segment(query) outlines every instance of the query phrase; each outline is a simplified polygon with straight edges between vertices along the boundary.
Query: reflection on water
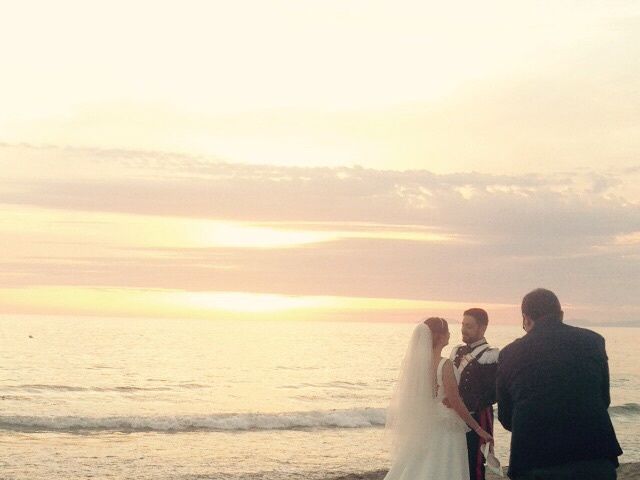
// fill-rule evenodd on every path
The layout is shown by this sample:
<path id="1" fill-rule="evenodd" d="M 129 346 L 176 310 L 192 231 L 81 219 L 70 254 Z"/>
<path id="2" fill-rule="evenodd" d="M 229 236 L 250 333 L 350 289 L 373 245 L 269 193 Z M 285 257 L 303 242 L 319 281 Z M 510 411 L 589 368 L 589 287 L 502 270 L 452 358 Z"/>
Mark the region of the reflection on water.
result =
<path id="1" fill-rule="evenodd" d="M 0 320 L 0 396 L 2 404 L 0 439 L 6 452 L 3 470 L 21 479 L 26 464 L 32 478 L 69 478 L 97 470 L 117 478 L 126 478 L 124 464 L 136 469 L 136 478 L 172 478 L 176 476 L 224 474 L 224 478 L 296 478 L 319 478 L 327 472 L 345 472 L 385 468 L 388 464 L 383 437 L 384 413 L 413 324 L 285 322 L 242 322 L 187 320 L 6 317 Z M 624 461 L 640 460 L 638 435 L 640 375 L 632 354 L 640 337 L 637 329 L 594 328 L 606 337 L 612 378 L 612 416 L 625 451 Z M 523 333 L 519 327 L 490 325 L 487 337 L 491 344 L 501 347 Z M 508 453 L 508 434 L 498 427 L 496 455 L 505 463 Z M 459 341 L 458 325 L 452 325 L 452 345 Z"/>

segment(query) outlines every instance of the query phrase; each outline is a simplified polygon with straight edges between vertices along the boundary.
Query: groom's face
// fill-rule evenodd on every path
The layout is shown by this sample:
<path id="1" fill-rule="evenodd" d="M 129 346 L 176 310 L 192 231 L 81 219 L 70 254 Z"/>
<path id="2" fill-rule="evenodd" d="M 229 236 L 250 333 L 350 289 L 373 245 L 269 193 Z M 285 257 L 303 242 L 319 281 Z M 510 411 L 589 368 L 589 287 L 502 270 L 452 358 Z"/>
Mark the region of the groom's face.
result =
<path id="1" fill-rule="evenodd" d="M 468 344 L 473 343 L 481 339 L 484 335 L 484 328 L 481 327 L 473 316 L 468 315 L 464 315 L 463 318 L 461 331 L 462 335 L 463 342 Z"/>

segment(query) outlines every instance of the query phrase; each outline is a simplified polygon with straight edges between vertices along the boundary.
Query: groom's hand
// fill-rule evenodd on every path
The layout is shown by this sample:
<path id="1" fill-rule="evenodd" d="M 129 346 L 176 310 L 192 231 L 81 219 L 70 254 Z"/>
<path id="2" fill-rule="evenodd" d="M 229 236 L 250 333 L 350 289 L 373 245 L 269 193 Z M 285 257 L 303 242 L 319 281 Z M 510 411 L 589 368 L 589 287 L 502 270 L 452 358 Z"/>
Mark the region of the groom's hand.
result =
<path id="1" fill-rule="evenodd" d="M 446 398 L 441 402 L 448 408 L 452 408 L 452 406 L 448 399 Z"/>

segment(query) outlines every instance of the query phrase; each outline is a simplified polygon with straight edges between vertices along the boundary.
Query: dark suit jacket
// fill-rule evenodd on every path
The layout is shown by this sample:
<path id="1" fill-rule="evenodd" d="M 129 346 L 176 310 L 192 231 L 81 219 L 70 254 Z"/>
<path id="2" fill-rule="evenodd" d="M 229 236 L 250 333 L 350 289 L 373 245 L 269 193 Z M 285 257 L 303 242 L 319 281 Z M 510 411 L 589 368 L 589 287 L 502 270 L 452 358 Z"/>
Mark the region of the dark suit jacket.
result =
<path id="1" fill-rule="evenodd" d="M 497 379 L 498 417 L 503 426 L 512 433 L 509 475 L 521 474 L 531 469 L 564 464 L 582 460 L 606 458 L 618 465 L 617 457 L 622 454 L 607 409 L 610 403 L 608 364 L 603 337 L 590 330 L 569 326 L 557 321 L 537 323 L 532 331 L 502 349 L 499 357 Z"/>
<path id="2" fill-rule="evenodd" d="M 496 403 L 496 378 L 498 354 L 498 349 L 487 349 L 479 354 L 473 361 L 469 362 L 460 375 L 459 386 L 459 393 L 465 405 L 470 412 L 477 413 L 486 408 Z M 454 364 L 457 369 L 461 362 L 464 350 L 463 345 L 454 349 L 452 353 Z M 484 345 L 486 342 L 478 345 Z"/>

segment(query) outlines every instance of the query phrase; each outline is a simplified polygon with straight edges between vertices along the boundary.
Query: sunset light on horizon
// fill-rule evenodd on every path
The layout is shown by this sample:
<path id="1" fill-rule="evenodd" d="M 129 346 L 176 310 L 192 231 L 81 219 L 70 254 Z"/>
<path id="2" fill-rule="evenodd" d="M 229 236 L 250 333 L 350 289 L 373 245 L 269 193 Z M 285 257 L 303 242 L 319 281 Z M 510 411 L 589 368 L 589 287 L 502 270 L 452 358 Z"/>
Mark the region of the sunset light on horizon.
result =
<path id="1" fill-rule="evenodd" d="M 467 306 L 486 306 L 496 322 L 518 324 L 521 295 L 540 285 L 556 290 L 569 307 L 566 315 L 578 323 L 639 323 L 640 196 L 638 62 L 640 10 L 635 2 L 553 2 L 540 9 L 538 2 L 469 2 L 462 13 L 455 4 L 432 2 L 300 1 L 173 2 L 112 2 L 102 5 L 66 0 L 49 4 L 29 1 L 14 5 L 0 21 L 0 50 L 4 62 L 0 120 L 0 312 L 7 314 L 111 315 L 215 318 L 259 315 L 293 319 L 406 320 L 438 313 L 458 320 Z"/>

